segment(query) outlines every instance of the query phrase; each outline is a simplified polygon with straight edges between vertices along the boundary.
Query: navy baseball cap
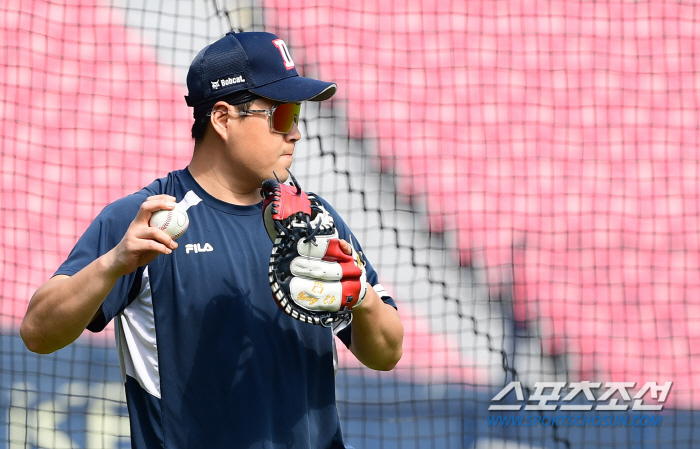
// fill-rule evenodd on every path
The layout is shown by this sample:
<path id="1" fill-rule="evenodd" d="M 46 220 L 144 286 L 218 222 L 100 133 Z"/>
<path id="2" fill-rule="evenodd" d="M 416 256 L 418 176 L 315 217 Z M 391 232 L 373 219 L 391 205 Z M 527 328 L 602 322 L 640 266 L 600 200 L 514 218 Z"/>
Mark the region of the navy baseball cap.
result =
<path id="1" fill-rule="evenodd" d="M 248 91 L 256 95 L 275 101 L 285 103 L 308 101 L 322 101 L 331 98 L 337 90 L 337 84 L 299 76 L 285 42 L 273 34 L 265 32 L 250 32 L 236 33 L 232 31 L 200 51 L 192 62 L 187 77 L 188 94 L 185 98 L 188 105 L 195 108 L 195 117 L 209 112 L 216 102 L 237 93 Z"/>

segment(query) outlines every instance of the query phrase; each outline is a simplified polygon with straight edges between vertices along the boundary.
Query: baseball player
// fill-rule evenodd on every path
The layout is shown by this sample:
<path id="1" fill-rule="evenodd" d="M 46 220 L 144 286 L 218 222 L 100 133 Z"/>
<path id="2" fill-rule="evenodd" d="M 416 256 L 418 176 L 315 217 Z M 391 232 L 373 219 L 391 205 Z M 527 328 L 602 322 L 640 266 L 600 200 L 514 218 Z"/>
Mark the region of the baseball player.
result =
<path id="1" fill-rule="evenodd" d="M 334 228 L 341 252 L 355 259 L 355 271 L 340 273 L 344 281 L 366 280 L 359 305 L 352 309 L 352 322 L 342 329 L 305 323 L 287 314 L 273 298 L 268 271 L 273 243 L 262 218 L 261 184 L 271 178 L 286 181 L 300 134 L 297 125 L 302 101 L 325 101 L 336 93 L 336 84 L 299 76 L 285 43 L 275 35 L 263 32 L 231 33 L 204 48 L 193 60 L 187 78 L 187 104 L 194 109 L 194 149 L 190 164 L 107 206 L 94 220 L 54 276 L 34 293 L 19 332 L 28 348 L 37 353 L 51 353 L 71 343 L 86 329 L 98 333 L 113 319 L 130 420 L 133 449 L 159 448 L 350 448 L 343 440 L 335 395 L 335 334 L 365 366 L 379 370 L 392 370 L 402 355 L 403 330 L 394 301 L 379 283 L 376 272 L 361 254 L 361 248 L 337 212 L 324 199 L 314 196 L 314 206 Z M 152 215 L 159 210 L 171 210 L 185 202 L 190 226 L 176 241 L 162 230 L 148 224 Z M 296 296 L 306 299 L 319 292 L 324 283 L 314 282 Z M 297 273 L 280 273 L 280 279 L 293 278 Z M 310 239 L 328 226 L 316 226 Z"/>

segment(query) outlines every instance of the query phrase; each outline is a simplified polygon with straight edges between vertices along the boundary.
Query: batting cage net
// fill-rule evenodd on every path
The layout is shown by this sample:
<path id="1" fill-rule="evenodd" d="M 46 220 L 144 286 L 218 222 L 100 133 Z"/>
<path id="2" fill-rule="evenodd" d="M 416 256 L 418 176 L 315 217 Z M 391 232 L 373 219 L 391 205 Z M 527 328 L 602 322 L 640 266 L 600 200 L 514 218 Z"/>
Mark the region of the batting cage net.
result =
<path id="1" fill-rule="evenodd" d="M 303 187 L 328 199 L 353 229 L 384 285 L 396 300 L 405 330 L 403 358 L 392 372 L 376 372 L 363 367 L 341 346 L 337 386 L 338 408 L 347 442 L 357 448 L 691 448 L 700 437 L 696 422 L 700 405 L 700 69 L 700 8 L 691 1 L 509 1 L 193 0 L 165 1 L 127 0 L 5 0 L 0 7 L 1 212 L 0 223 L 0 448 L 129 448 L 129 426 L 111 326 L 50 355 L 35 355 L 25 348 L 17 332 L 32 293 L 53 274 L 93 218 L 107 204 L 190 162 L 192 116 L 184 101 L 186 72 L 197 51 L 230 30 L 271 31 L 287 42 L 299 73 L 338 83 L 333 101 L 304 104 L 293 170 Z"/>

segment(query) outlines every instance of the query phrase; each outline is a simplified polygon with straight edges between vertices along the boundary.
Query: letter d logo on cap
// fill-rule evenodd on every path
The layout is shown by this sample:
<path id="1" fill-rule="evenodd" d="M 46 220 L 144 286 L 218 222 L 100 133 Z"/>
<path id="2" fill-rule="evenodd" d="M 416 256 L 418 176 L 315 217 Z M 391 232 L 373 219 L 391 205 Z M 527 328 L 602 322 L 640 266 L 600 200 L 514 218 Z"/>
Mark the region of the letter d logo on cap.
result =
<path id="1" fill-rule="evenodd" d="M 285 68 L 288 70 L 295 68 L 295 66 L 285 42 L 281 39 L 277 39 L 272 41 L 272 42 L 279 50 L 284 61 Z"/>

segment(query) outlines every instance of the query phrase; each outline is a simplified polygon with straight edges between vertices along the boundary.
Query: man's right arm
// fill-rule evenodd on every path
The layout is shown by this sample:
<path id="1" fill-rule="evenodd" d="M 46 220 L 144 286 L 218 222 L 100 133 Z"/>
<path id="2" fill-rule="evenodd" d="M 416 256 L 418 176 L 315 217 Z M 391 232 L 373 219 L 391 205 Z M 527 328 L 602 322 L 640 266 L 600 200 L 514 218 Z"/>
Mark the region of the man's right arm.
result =
<path id="1" fill-rule="evenodd" d="M 20 334 L 27 348 L 33 352 L 45 354 L 61 349 L 76 340 L 87 326 L 101 313 L 101 305 L 120 277 L 126 275 L 151 262 L 160 254 L 169 254 L 177 247 L 177 243 L 163 231 L 148 224 L 151 216 L 154 212 L 164 209 L 171 210 L 175 205 L 175 198 L 167 195 L 156 195 L 146 199 L 119 244 L 73 275 L 56 275 L 41 286 L 32 297 L 20 329 Z"/>

